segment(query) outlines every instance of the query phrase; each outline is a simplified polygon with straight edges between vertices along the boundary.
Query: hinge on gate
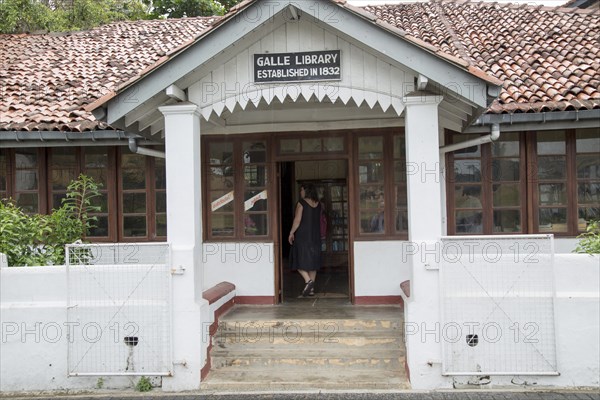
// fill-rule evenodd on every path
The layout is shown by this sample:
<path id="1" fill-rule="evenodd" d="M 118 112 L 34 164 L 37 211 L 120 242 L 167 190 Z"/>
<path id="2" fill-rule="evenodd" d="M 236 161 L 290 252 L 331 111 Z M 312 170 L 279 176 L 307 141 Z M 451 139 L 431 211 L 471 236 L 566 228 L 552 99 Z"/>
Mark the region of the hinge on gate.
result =
<path id="1" fill-rule="evenodd" d="M 182 266 L 179 266 L 171 269 L 171 274 L 174 275 L 182 275 L 184 274 L 186 269 Z"/>

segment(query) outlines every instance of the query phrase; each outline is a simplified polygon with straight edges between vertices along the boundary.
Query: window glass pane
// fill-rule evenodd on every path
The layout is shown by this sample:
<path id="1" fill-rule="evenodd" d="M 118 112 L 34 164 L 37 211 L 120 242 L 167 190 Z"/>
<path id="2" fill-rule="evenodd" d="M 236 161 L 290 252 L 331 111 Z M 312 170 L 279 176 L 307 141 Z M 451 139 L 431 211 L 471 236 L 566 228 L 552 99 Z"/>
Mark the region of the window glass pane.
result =
<path id="1" fill-rule="evenodd" d="M 396 183 L 405 182 L 406 182 L 407 178 L 406 163 L 405 161 L 395 161 L 394 164 L 394 178 Z"/>
<path id="2" fill-rule="evenodd" d="M 482 177 L 481 172 L 481 160 L 455 160 L 454 164 L 455 182 L 480 182 Z"/>
<path id="3" fill-rule="evenodd" d="M 90 168 L 94 169 L 99 168 L 108 168 L 108 149 L 105 147 L 87 147 L 84 149 L 85 153 L 85 167 L 86 169 Z"/>
<path id="4" fill-rule="evenodd" d="M 244 167 L 244 181 L 246 186 L 253 187 L 263 187 L 267 185 L 267 165 L 250 165 Z"/>
<path id="5" fill-rule="evenodd" d="M 495 157 L 511 157 L 518 156 L 520 153 L 519 140 L 518 133 L 512 132 L 503 133 L 498 141 L 491 143 L 492 155 Z"/>
<path id="6" fill-rule="evenodd" d="M 562 156 L 545 156 L 543 157 L 538 157 L 538 179 L 566 179 L 566 157 Z"/>
<path id="7" fill-rule="evenodd" d="M 33 148 L 23 148 L 21 149 L 17 149 L 15 153 L 15 157 L 16 167 L 18 169 L 37 168 L 37 149 Z"/>
<path id="8" fill-rule="evenodd" d="M 122 175 L 123 189 L 144 189 L 146 185 L 145 179 L 146 169 L 145 170 L 146 160 L 145 156 L 134 154 L 123 154 L 121 162 L 122 170 Z"/>
<path id="9" fill-rule="evenodd" d="M 123 193 L 123 213 L 146 213 L 146 193 Z"/>
<path id="10" fill-rule="evenodd" d="M 254 191 L 246 191 L 244 197 L 244 211 L 254 211 L 252 212 L 261 211 L 267 211 L 268 200 L 267 199 L 267 190 L 260 190 Z"/>
<path id="11" fill-rule="evenodd" d="M 342 137 L 331 137 L 329 138 L 324 138 L 323 141 L 323 150 L 325 151 L 332 152 L 336 152 L 343 151 L 344 149 L 344 138 Z"/>
<path id="12" fill-rule="evenodd" d="M 452 152 L 454 158 L 475 158 L 481 156 L 481 145 L 475 145 L 477 146 L 472 146 Z M 466 141 L 476 139 L 483 135 L 469 134 L 471 135 L 460 134 L 456 134 L 452 136 L 452 143 L 462 143 Z"/>
<path id="13" fill-rule="evenodd" d="M 234 235 L 234 218 L 232 214 L 212 214 L 211 219 L 211 230 L 213 236 L 222 237 L 230 237 Z"/>
<path id="14" fill-rule="evenodd" d="M 405 139 L 404 135 L 397 135 L 393 137 L 394 143 L 393 145 L 394 147 L 393 157 L 396 159 L 402 158 L 403 160 L 405 157 L 406 152 L 405 147 Z"/>
<path id="15" fill-rule="evenodd" d="M 124 216 L 123 219 L 123 235 L 126 237 L 146 237 L 146 216 Z"/>
<path id="16" fill-rule="evenodd" d="M 210 195 L 211 205 L 211 210 L 214 212 L 233 212 L 234 208 L 234 202 L 233 204 L 234 196 L 234 191 L 211 191 L 209 195 Z"/>
<path id="17" fill-rule="evenodd" d="M 97 206 L 101 207 L 99 212 L 104 213 L 108 212 L 108 194 L 106 193 L 100 193 L 100 195 L 96 197 L 94 197 L 91 201 L 91 205 L 93 206 Z"/>
<path id="18" fill-rule="evenodd" d="M 166 189 L 166 172 L 165 159 L 155 158 L 155 188 L 158 189 Z"/>
<path id="19" fill-rule="evenodd" d="M 52 209 L 56 209 L 61 207 L 63 198 L 66 198 L 66 193 L 53 193 L 52 196 L 52 203 L 51 205 Z"/>
<path id="20" fill-rule="evenodd" d="M 578 213 L 579 218 L 578 221 L 578 231 L 585 231 L 590 220 L 600 220 L 600 207 L 596 206 L 597 207 L 591 207 L 579 208 Z"/>
<path id="21" fill-rule="evenodd" d="M 494 232 L 521 232 L 520 211 L 518 210 L 494 210 L 493 216 L 494 222 Z"/>
<path id="22" fill-rule="evenodd" d="M 600 130 L 597 128 L 593 129 L 578 129 L 576 133 L 576 149 L 577 153 L 600 153 Z"/>
<path id="23" fill-rule="evenodd" d="M 295 153 L 299 153 L 300 151 L 300 140 L 298 139 L 284 139 L 280 141 L 280 153 L 282 154 Z"/>
<path id="24" fill-rule="evenodd" d="M 492 162 L 492 176 L 494 181 L 520 181 L 520 160 L 517 158 L 502 158 L 500 159 L 494 159 Z"/>
<path id="25" fill-rule="evenodd" d="M 312 138 L 310 139 L 302 139 L 302 152 L 321 152 L 322 150 L 322 143 L 320 138 Z"/>
<path id="26" fill-rule="evenodd" d="M 211 167 L 211 172 L 209 176 L 209 187 L 213 190 L 233 190 L 234 186 L 233 177 L 232 175 L 224 176 L 221 173 L 223 168 L 217 167 Z M 219 171 L 214 171 L 215 168 Z"/>
<path id="27" fill-rule="evenodd" d="M 540 208 L 539 211 L 539 232 L 567 232 L 567 212 L 566 208 Z"/>
<path id="28" fill-rule="evenodd" d="M 379 136 L 369 136 L 367 137 L 362 137 L 358 139 L 358 151 L 359 159 L 379 159 L 383 158 L 383 137 Z"/>
<path id="29" fill-rule="evenodd" d="M 396 206 L 400 208 L 407 207 L 407 186 L 405 185 L 397 185 L 396 188 Z"/>
<path id="30" fill-rule="evenodd" d="M 564 131 L 554 131 L 550 132 L 539 132 L 537 135 L 537 154 L 542 155 L 565 154 L 566 150 L 566 144 L 565 135 Z"/>
<path id="31" fill-rule="evenodd" d="M 376 183 L 383 182 L 384 178 L 384 172 L 383 163 L 378 161 L 372 161 L 374 162 L 363 163 L 359 164 L 359 184 L 370 183 Z"/>
<path id="32" fill-rule="evenodd" d="M 99 189 L 102 190 L 107 190 L 107 182 L 108 170 L 106 169 L 101 169 L 97 168 L 99 169 L 86 169 L 85 174 L 94 179 L 95 182 L 101 185 Z"/>
<path id="33" fill-rule="evenodd" d="M 25 213 L 36 213 L 39 211 L 38 198 L 38 193 L 16 193 L 16 202 L 17 206 L 21 207 Z"/>
<path id="34" fill-rule="evenodd" d="M 77 173 L 76 169 L 52 169 L 51 174 L 51 184 L 53 190 L 65 190 L 72 180 L 75 180 L 77 177 Z"/>
<path id="35" fill-rule="evenodd" d="M 156 217 L 156 235 L 160 237 L 166 237 L 167 235 L 167 218 L 166 214 L 157 214 Z"/>
<path id="36" fill-rule="evenodd" d="M 16 191 L 33 190 L 37 190 L 38 184 L 38 174 L 37 170 L 17 170 L 15 175 L 16 183 Z"/>
<path id="37" fill-rule="evenodd" d="M 493 184 L 493 207 L 503 207 L 520 206 L 520 184 Z"/>
<path id="38" fill-rule="evenodd" d="M 7 189 L 7 185 L 8 165 L 8 155 L 6 150 L 2 149 L 0 149 L 0 191 L 6 191 Z"/>
<path id="39" fill-rule="evenodd" d="M 577 179 L 600 179 L 600 154 L 596 155 L 576 155 L 577 173 Z"/>
<path id="40" fill-rule="evenodd" d="M 97 221 L 90 222 L 96 227 L 91 228 L 88 233 L 87 237 L 106 237 L 109 235 L 108 230 L 108 216 L 97 216 Z"/>
<path id="41" fill-rule="evenodd" d="M 374 209 L 383 208 L 385 204 L 384 194 L 384 190 L 383 185 L 379 186 L 364 186 L 360 187 L 360 209 Z"/>
<path id="42" fill-rule="evenodd" d="M 375 210 L 360 211 L 360 233 L 384 233 L 385 228 L 384 224 L 385 220 L 385 215 L 383 210 L 379 211 Z"/>
<path id="43" fill-rule="evenodd" d="M 215 143 L 209 143 L 209 160 L 210 164 L 218 164 L 216 165 L 224 164 L 229 165 L 233 163 L 233 142 L 219 142 Z"/>
<path id="44" fill-rule="evenodd" d="M 157 213 L 161 213 L 166 212 L 167 208 L 166 196 L 166 192 L 157 192 L 156 195 L 156 211 Z"/>
<path id="45" fill-rule="evenodd" d="M 243 163 L 263 163 L 267 161 L 267 157 L 266 144 L 264 141 L 258 141 L 254 142 L 243 142 Z"/>
<path id="46" fill-rule="evenodd" d="M 406 209 L 397 209 L 396 212 L 396 232 L 408 232 L 408 213 Z"/>
<path id="47" fill-rule="evenodd" d="M 600 205 L 600 181 L 595 183 L 578 183 L 578 203 L 583 204 Z"/>
<path id="48" fill-rule="evenodd" d="M 457 185 L 455 188 L 455 208 L 469 208 L 480 209 L 482 208 L 481 197 L 481 186 L 466 186 Z"/>
<path id="49" fill-rule="evenodd" d="M 51 155 L 51 167 L 61 168 L 66 169 L 73 169 L 77 167 L 76 153 L 76 149 L 72 147 L 68 147 L 62 148 L 58 147 L 56 148 L 52 148 Z"/>
<path id="50" fill-rule="evenodd" d="M 567 198 L 566 185 L 562 183 L 554 183 L 550 184 L 539 184 L 539 205 L 567 205 Z"/>
<path id="51" fill-rule="evenodd" d="M 244 219 L 244 224 L 245 234 L 251 236 L 266 236 L 268 233 L 267 214 L 245 214 Z"/>
<path id="52" fill-rule="evenodd" d="M 456 225 L 456 233 L 482 233 L 482 212 L 473 210 L 471 211 L 455 211 Z"/>

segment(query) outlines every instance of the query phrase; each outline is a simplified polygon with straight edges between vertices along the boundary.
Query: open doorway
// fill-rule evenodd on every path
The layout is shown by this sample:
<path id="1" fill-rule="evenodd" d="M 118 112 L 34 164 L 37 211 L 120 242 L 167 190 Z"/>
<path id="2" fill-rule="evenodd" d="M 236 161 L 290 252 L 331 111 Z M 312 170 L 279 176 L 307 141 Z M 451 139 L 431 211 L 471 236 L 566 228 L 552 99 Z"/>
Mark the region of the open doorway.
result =
<path id="1" fill-rule="evenodd" d="M 299 198 L 300 185 L 304 183 L 312 183 L 317 189 L 320 200 L 324 206 L 327 218 L 327 233 L 321 244 L 322 257 L 323 263 L 315 281 L 315 296 L 307 299 L 325 299 L 350 300 L 349 256 L 348 211 L 348 169 L 347 160 L 331 160 L 315 161 L 305 161 L 279 162 L 280 190 L 280 202 L 279 207 L 281 227 L 281 245 L 280 264 L 281 268 L 280 299 L 281 303 L 289 303 L 307 300 L 300 295 L 305 283 L 298 272 L 289 270 L 289 262 L 290 246 L 286 239 L 293 223 L 295 206 Z"/>

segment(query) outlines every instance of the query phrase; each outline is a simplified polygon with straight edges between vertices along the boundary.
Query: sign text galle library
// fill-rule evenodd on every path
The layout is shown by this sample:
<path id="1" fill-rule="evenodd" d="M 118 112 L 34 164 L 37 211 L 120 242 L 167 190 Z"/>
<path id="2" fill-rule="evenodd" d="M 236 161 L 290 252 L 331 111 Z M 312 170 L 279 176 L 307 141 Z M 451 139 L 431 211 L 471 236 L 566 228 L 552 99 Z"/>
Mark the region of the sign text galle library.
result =
<path id="1" fill-rule="evenodd" d="M 254 79 L 256 83 L 273 82 L 315 81 L 330 80 L 341 80 L 340 50 L 328 50 L 326 51 L 319 51 L 290 53 L 254 54 Z"/>

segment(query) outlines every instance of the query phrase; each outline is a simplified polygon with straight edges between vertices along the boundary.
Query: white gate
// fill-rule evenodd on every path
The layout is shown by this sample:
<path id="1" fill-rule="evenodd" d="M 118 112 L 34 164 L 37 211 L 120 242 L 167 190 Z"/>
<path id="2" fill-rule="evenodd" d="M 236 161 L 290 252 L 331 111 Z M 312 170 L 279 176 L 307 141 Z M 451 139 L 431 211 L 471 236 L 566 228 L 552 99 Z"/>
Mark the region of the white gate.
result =
<path id="1" fill-rule="evenodd" d="M 72 376 L 95 375 L 145 375 L 149 376 L 170 375 L 172 371 L 171 352 L 171 277 L 169 244 L 164 243 L 146 243 L 142 244 L 79 244 L 66 246 L 67 279 L 68 368 L 68 374 Z"/>
<path id="2" fill-rule="evenodd" d="M 557 375 L 554 316 L 554 306 L 553 235 L 515 235 L 510 236 L 455 236 L 442 238 L 442 257 L 440 267 L 441 306 L 442 312 L 443 374 L 448 375 Z"/>

